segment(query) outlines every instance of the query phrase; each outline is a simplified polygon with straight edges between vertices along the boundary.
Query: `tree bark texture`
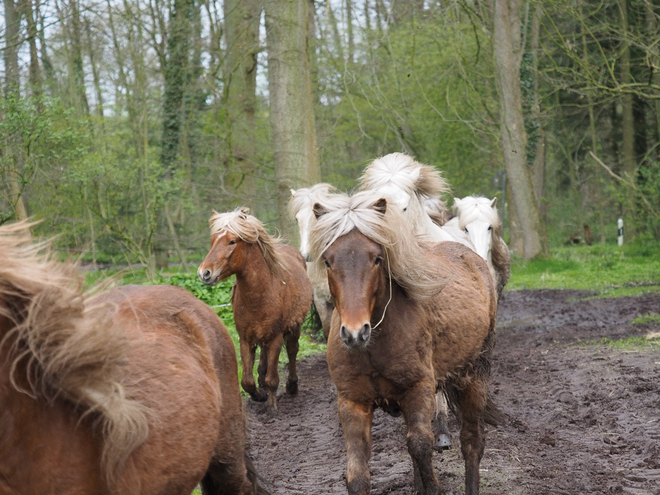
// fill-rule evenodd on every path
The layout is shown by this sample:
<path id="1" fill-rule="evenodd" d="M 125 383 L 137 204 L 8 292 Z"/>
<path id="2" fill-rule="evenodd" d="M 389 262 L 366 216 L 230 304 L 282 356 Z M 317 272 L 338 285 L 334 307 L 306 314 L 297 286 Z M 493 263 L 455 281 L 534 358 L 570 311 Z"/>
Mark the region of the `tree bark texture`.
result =
<path id="1" fill-rule="evenodd" d="M 633 98 L 632 94 L 624 92 L 621 99 L 622 109 L 622 154 L 621 159 L 623 172 L 631 181 L 635 181 L 636 170 L 634 125 L 633 106 Z M 630 43 L 628 39 L 628 9 L 627 0 L 618 0 L 620 16 L 620 26 L 622 33 L 620 62 L 621 84 L 625 87 L 631 84 L 632 78 L 630 64 Z M 634 236 L 635 230 L 635 196 L 631 190 L 626 191 L 625 212 L 626 234 Z"/>
<path id="2" fill-rule="evenodd" d="M 6 99 L 18 100 L 20 96 L 20 77 L 18 59 L 18 52 L 20 45 L 20 36 L 19 29 L 21 17 L 17 2 L 13 0 L 5 0 L 5 46 L 4 51 L 5 77 L 4 94 Z M 6 171 L 6 178 L 10 191 L 10 198 L 17 218 L 23 220 L 29 217 L 22 193 L 22 188 L 20 182 L 24 162 L 23 151 L 23 143 L 20 133 L 16 132 L 7 137 L 3 152 L 6 161 L 9 165 Z"/>
<path id="3" fill-rule="evenodd" d="M 262 0 L 224 0 L 225 37 L 227 49 L 225 61 L 226 106 L 229 131 L 227 138 L 229 148 L 228 168 L 231 174 L 237 177 L 235 183 L 240 185 L 236 193 L 246 205 L 254 209 L 257 196 L 257 163 L 255 143 L 256 136 L 255 127 L 257 56 L 259 51 L 259 28 Z"/>
<path id="4" fill-rule="evenodd" d="M 297 228 L 288 218 L 287 207 L 291 189 L 312 185 L 320 180 L 320 173 L 317 156 L 307 40 L 308 26 L 308 0 L 266 0 L 265 4 L 268 53 L 268 77 L 270 97 L 270 119 L 271 123 L 277 188 L 278 209 L 282 231 L 289 240 L 295 242 L 298 236 Z"/>
<path id="5" fill-rule="evenodd" d="M 507 172 L 507 178 L 511 186 L 512 198 L 521 227 L 523 239 L 524 257 L 528 259 L 547 253 L 547 241 L 544 234 L 544 228 L 526 157 L 527 138 L 524 125 L 520 84 L 520 66 L 523 47 L 521 45 L 521 20 L 520 16 L 521 0 L 496 0 L 494 8 L 494 34 L 493 39 L 496 70 L 500 100 L 501 130 L 501 141 Z"/>

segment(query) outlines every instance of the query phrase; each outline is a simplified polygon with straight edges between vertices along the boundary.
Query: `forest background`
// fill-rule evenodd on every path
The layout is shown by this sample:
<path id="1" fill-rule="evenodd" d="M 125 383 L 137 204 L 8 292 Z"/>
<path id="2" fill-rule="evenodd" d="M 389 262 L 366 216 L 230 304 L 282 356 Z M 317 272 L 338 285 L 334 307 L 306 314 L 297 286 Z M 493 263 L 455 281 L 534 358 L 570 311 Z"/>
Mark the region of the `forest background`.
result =
<path id="1" fill-rule="evenodd" d="M 42 235 L 60 234 L 55 245 L 93 263 L 141 263 L 153 275 L 170 261 L 186 264 L 208 248 L 208 220 L 212 209 L 223 211 L 247 204 L 274 234 L 278 231 L 295 243 L 297 229 L 285 211 L 291 189 L 323 181 L 351 191 L 366 165 L 376 157 L 400 150 L 442 170 L 456 197 L 475 194 L 498 198 L 505 218 L 505 237 L 514 253 L 527 259 L 547 255 L 549 247 L 571 242 L 616 243 L 618 217 L 625 218 L 627 240 L 652 244 L 660 238 L 660 5 L 649 0 L 447 0 L 224 0 L 5 0 L 1 30 L 3 98 L 0 111 L 0 223 L 30 217 L 44 221 L 33 230 Z"/>

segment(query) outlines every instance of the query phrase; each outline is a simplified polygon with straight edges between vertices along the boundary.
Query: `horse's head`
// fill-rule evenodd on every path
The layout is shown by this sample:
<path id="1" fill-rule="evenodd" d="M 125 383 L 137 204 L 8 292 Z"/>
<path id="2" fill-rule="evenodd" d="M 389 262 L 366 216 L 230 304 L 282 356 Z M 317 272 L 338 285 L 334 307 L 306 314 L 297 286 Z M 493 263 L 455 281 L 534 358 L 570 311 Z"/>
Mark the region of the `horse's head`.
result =
<path id="1" fill-rule="evenodd" d="M 235 273 L 245 263 L 245 257 L 246 243 L 236 234 L 228 230 L 223 230 L 216 233 L 211 236 L 211 248 L 203 261 L 198 268 L 198 278 L 205 284 L 211 286 Z"/>
<path id="2" fill-rule="evenodd" d="M 499 219 L 496 207 L 497 197 L 491 200 L 487 198 L 479 198 L 467 197 L 463 199 L 455 199 L 454 206 L 458 213 L 459 223 L 460 228 L 464 230 L 473 244 L 477 253 L 487 262 L 492 246 L 494 229 L 499 227 Z"/>
<path id="3" fill-rule="evenodd" d="M 348 233 L 339 237 L 323 252 L 321 256 L 327 270 L 329 288 L 340 318 L 340 336 L 347 347 L 357 349 L 365 347 L 370 339 L 372 328 L 372 317 L 380 317 L 373 314 L 381 299 L 387 296 L 387 277 L 383 268 L 384 258 L 387 256 L 382 246 L 371 240 L 355 228 Z M 381 198 L 370 207 L 376 211 L 384 215 L 388 202 Z M 324 214 L 324 208 L 317 203 L 313 209 L 317 218 Z"/>
<path id="4" fill-rule="evenodd" d="M 198 268 L 198 278 L 207 285 L 212 285 L 226 278 L 240 270 L 245 262 L 248 241 L 256 242 L 259 237 L 261 224 L 257 219 L 251 216 L 249 208 L 240 208 L 230 212 L 220 214 L 215 211 L 209 222 L 211 227 L 211 249 Z"/>
<path id="5" fill-rule="evenodd" d="M 320 183 L 308 188 L 302 188 L 297 190 L 291 189 L 292 198 L 289 203 L 289 211 L 298 225 L 300 240 L 300 251 L 303 257 L 307 262 L 311 261 L 309 238 L 310 231 L 316 219 L 313 212 L 314 203 L 335 190 L 332 185 L 325 183 Z"/>
<path id="6" fill-rule="evenodd" d="M 311 261 L 309 249 L 309 234 L 312 224 L 315 220 L 313 212 L 313 201 L 307 201 L 301 202 L 300 206 L 295 213 L 294 217 L 299 229 L 300 243 L 300 251 L 303 257 L 307 262 Z M 292 197 L 295 198 L 297 191 L 292 189 L 291 188 Z"/>

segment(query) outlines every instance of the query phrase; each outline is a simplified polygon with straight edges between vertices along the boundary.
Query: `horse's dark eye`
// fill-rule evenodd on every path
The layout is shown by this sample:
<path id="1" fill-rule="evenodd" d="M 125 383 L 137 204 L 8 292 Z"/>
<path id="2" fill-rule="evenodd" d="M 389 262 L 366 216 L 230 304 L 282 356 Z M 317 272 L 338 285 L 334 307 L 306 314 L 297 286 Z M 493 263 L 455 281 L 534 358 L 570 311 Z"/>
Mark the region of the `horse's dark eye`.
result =
<path id="1" fill-rule="evenodd" d="M 488 229 L 488 231 L 492 231 L 492 226 L 489 226 Z"/>
<path id="2" fill-rule="evenodd" d="M 382 257 L 378 256 L 378 258 L 377 256 L 374 262 L 375 267 L 376 266 L 380 265 L 381 261 L 382 261 Z"/>
<path id="3" fill-rule="evenodd" d="M 407 211 L 408 207 L 404 207 L 403 210 L 405 213 Z"/>
<path id="4" fill-rule="evenodd" d="M 464 229 L 464 230 L 466 234 L 469 233 L 467 228 Z"/>
<path id="5" fill-rule="evenodd" d="M 330 262 L 329 264 L 328 260 L 325 259 L 323 260 L 325 265 L 328 269 L 332 268 L 330 266 Z"/>
<path id="6" fill-rule="evenodd" d="M 236 241 L 232 240 L 228 242 L 228 245 L 232 245 L 236 244 Z"/>

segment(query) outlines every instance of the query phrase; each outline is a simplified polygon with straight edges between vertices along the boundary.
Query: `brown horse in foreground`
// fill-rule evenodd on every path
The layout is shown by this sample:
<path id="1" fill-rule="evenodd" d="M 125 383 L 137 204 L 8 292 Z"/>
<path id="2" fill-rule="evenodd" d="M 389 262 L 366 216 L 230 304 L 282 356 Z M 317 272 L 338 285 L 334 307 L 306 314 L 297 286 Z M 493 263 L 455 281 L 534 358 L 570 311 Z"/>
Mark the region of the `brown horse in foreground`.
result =
<path id="1" fill-rule="evenodd" d="M 189 494 L 201 482 L 204 494 L 239 494 L 264 493 L 257 485 L 255 470 L 245 455 L 245 426 L 238 384 L 236 354 L 227 330 L 213 311 L 186 291 L 172 286 L 121 287 L 91 298 L 80 291 L 81 280 L 73 266 L 59 264 L 30 243 L 26 222 L 0 228 L 0 494 Z"/>
<path id="2" fill-rule="evenodd" d="M 426 495 L 439 493 L 439 486 L 432 464 L 434 439 L 433 424 L 436 390 L 443 388 L 461 419 L 460 441 L 466 469 L 466 494 L 477 494 L 479 489 L 479 464 L 484 452 L 484 421 L 494 422 L 498 413 L 488 396 L 489 357 L 494 343 L 497 302 L 493 282 L 486 264 L 475 252 L 455 242 L 419 244 L 396 208 L 389 208 L 386 200 L 366 190 L 350 198 L 338 195 L 315 207 L 317 222 L 311 233 L 312 252 L 326 267 L 330 290 L 336 304 L 328 345 L 327 358 L 330 371 L 338 392 L 338 409 L 347 448 L 347 468 L 346 479 L 349 495 L 368 494 L 370 489 L 368 462 L 371 451 L 371 426 L 375 406 L 399 407 L 408 427 L 407 446 L 413 462 L 416 492 Z"/>
<path id="3" fill-rule="evenodd" d="M 279 384 L 278 363 L 282 345 L 285 340 L 289 363 L 286 389 L 289 394 L 296 394 L 298 385 L 296 362 L 302 323 L 312 304 L 312 287 L 306 272 L 306 264 L 299 251 L 291 246 L 280 244 L 267 233 L 262 223 L 243 208 L 222 214 L 216 213 L 210 218 L 212 247 L 198 270 L 198 277 L 208 286 L 235 274 L 236 282 L 232 296 L 232 305 L 237 331 L 239 335 L 243 375 L 241 385 L 254 401 L 267 401 L 277 410 L 276 395 Z M 258 369 L 259 387 L 254 384 L 253 367 L 257 345 L 261 347 L 260 360 Z"/>

